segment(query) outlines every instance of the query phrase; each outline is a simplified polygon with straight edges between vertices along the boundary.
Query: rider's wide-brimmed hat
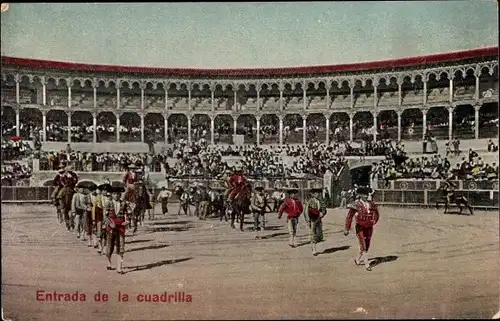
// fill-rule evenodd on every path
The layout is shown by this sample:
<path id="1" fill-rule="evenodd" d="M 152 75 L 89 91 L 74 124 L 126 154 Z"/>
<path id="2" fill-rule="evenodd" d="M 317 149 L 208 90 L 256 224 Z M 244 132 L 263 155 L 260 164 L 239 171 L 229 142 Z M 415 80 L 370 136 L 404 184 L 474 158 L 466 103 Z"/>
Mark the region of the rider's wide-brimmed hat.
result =
<path id="1" fill-rule="evenodd" d="M 104 194 L 109 193 L 111 193 L 112 186 L 109 184 L 102 184 L 98 186 L 97 185 L 97 189 L 104 193 Z"/>

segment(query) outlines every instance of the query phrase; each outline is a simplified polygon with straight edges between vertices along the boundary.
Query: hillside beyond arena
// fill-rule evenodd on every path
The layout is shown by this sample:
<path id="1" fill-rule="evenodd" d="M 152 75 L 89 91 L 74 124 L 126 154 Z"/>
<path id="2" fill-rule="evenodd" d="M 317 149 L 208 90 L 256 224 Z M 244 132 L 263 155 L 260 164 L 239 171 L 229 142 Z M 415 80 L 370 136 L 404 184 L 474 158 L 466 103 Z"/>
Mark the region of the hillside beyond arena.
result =
<path id="1" fill-rule="evenodd" d="M 16 320 L 36 320 L 46 314 L 52 320 L 210 319 L 293 318 L 490 318 L 498 311 L 499 295 L 499 222 L 497 213 L 476 211 L 474 216 L 448 214 L 432 209 L 381 208 L 381 221 L 376 226 L 370 257 L 375 261 L 372 272 L 354 266 L 353 259 L 357 250 L 357 242 L 352 232 L 347 238 L 341 233 L 346 211 L 340 209 L 330 210 L 325 219 L 325 242 L 318 245 L 322 255 L 314 257 L 308 244 L 292 249 L 287 244 L 287 234 L 284 220 L 278 221 L 275 213 L 267 214 L 268 228 L 262 235 L 266 238 L 256 240 L 253 233 L 233 230 L 217 220 L 199 221 L 191 217 L 171 215 L 157 217 L 140 228 L 138 235 L 126 237 L 125 275 L 119 275 L 114 271 L 105 271 L 106 259 L 56 223 L 55 210 L 47 205 L 31 205 L 19 206 L 3 205 L 2 218 L 3 281 L 2 290 L 4 317 Z M 192 296 L 192 303 L 138 303 L 136 297 L 140 293 L 161 294 L 165 292 L 183 292 Z M 36 302 L 36 290 L 65 293 L 78 291 L 87 295 L 87 302 Z M 100 291 L 109 295 L 109 302 L 93 303 L 93 294 Z M 301 220 L 299 230 L 299 244 L 308 240 L 305 222 Z M 118 303 L 117 292 L 130 294 L 129 303 Z M 177 205 L 171 205 L 171 213 L 177 210 Z"/>

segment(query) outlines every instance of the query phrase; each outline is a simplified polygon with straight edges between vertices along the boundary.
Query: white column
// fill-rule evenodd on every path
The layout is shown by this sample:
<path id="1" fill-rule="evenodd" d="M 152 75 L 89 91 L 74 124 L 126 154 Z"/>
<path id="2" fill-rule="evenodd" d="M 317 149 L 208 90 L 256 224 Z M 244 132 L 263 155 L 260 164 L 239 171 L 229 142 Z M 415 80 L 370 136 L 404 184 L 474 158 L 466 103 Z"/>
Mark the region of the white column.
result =
<path id="1" fill-rule="evenodd" d="M 143 110 L 145 106 L 144 105 L 144 89 L 141 85 L 141 109 Z"/>
<path id="2" fill-rule="evenodd" d="M 260 106 L 260 89 L 259 85 L 260 87 L 259 83 L 257 87 L 256 85 L 257 97 L 257 111 L 260 111 L 261 107 Z"/>
<path id="3" fill-rule="evenodd" d="M 402 84 L 400 83 L 398 83 L 398 105 L 402 105 Z M 425 89 L 425 84 L 424 87 Z"/>
<path id="4" fill-rule="evenodd" d="M 350 142 L 354 141 L 353 140 L 353 120 L 354 114 L 350 113 L 349 116 L 349 124 Z"/>
<path id="5" fill-rule="evenodd" d="M 214 90 L 211 90 L 211 111 L 214 112 L 215 110 L 215 101 Z"/>
<path id="6" fill-rule="evenodd" d="M 326 86 L 326 109 L 330 109 L 330 96 L 329 87 L 330 87 L 327 83 Z"/>
<path id="7" fill-rule="evenodd" d="M 165 143 L 168 143 L 168 114 L 164 114 L 164 135 Z"/>
<path id="8" fill-rule="evenodd" d="M 377 118 L 378 113 L 375 111 L 373 114 L 373 120 L 374 128 L 373 137 L 373 141 L 376 142 L 377 138 L 378 125 Z"/>
<path id="9" fill-rule="evenodd" d="M 233 119 L 233 134 L 236 135 L 237 133 L 237 118 Z M 235 117 L 237 117 L 236 115 Z"/>
<path id="10" fill-rule="evenodd" d="M 47 132 L 46 115 L 46 111 L 42 112 L 42 139 L 45 143 L 47 141 L 46 132 Z"/>
<path id="11" fill-rule="evenodd" d="M 215 117 L 211 116 L 210 119 L 210 123 L 211 139 L 211 145 L 215 145 L 215 122 L 214 124 Z M 212 94 L 213 96 L 213 91 Z"/>
<path id="12" fill-rule="evenodd" d="M 280 89 L 279 107 L 280 111 L 283 111 L 283 91 L 284 90 Z"/>
<path id="13" fill-rule="evenodd" d="M 351 104 L 351 108 L 354 108 L 354 85 L 352 84 L 350 84 L 350 96 Z"/>
<path id="14" fill-rule="evenodd" d="M 120 87 L 118 87 L 117 90 L 117 109 L 120 109 L 121 102 L 120 99 Z"/>
<path id="15" fill-rule="evenodd" d="M 191 144 L 191 138 L 192 140 L 191 133 L 191 115 L 187 115 L 188 119 L 188 143 Z"/>
<path id="16" fill-rule="evenodd" d="M 376 82 L 374 82 L 374 108 L 376 108 L 378 104 L 378 94 Z"/>
<path id="17" fill-rule="evenodd" d="M 303 145 L 306 145 L 307 143 L 307 127 L 306 129 L 307 121 L 307 116 L 303 115 L 305 116 L 302 116 L 303 120 Z"/>
<path id="18" fill-rule="evenodd" d="M 93 89 L 93 102 L 94 108 L 97 108 L 97 87 L 94 86 Z"/>
<path id="19" fill-rule="evenodd" d="M 260 145 L 260 116 L 256 116 L 256 141 L 257 145 Z"/>
<path id="20" fill-rule="evenodd" d="M 140 117 L 141 136 L 141 142 L 144 143 L 145 139 L 144 134 L 145 128 L 144 123 L 145 115 L 143 114 L 141 114 Z"/>
<path id="21" fill-rule="evenodd" d="M 453 107 L 449 107 L 449 136 L 449 140 L 451 140 L 453 136 Z"/>
<path id="22" fill-rule="evenodd" d="M 397 113 L 397 119 L 398 131 L 397 136 L 398 141 L 401 141 L 401 120 L 402 112 L 404 111 L 398 110 Z"/>
<path id="23" fill-rule="evenodd" d="M 307 110 L 307 82 L 304 82 L 303 93 L 303 109 L 306 110 Z"/>
<path id="24" fill-rule="evenodd" d="M 452 75 L 450 80 L 449 81 L 449 102 L 452 103 L 453 103 L 453 92 L 454 88 L 453 83 L 453 75 Z"/>
<path id="25" fill-rule="evenodd" d="M 68 108 L 71 108 L 72 102 L 72 95 L 71 86 L 68 86 Z"/>
<path id="26" fill-rule="evenodd" d="M 422 109 L 423 119 L 423 129 L 422 136 L 423 140 L 425 136 L 427 131 L 427 119 L 426 114 L 427 116 L 428 109 Z"/>
<path id="27" fill-rule="evenodd" d="M 46 85 L 44 82 L 42 85 L 42 103 L 45 107 L 46 103 Z"/>
<path id="28" fill-rule="evenodd" d="M 479 139 L 479 113 L 481 106 L 474 106 L 475 112 L 475 139 Z"/>
<path id="29" fill-rule="evenodd" d="M 326 120 L 326 144 L 328 147 L 329 143 L 330 127 L 330 115 L 326 114 L 325 114 Z"/>
<path id="30" fill-rule="evenodd" d="M 168 88 L 165 88 L 165 110 L 168 111 Z"/>
<path id="31" fill-rule="evenodd" d="M 191 111 L 191 89 L 189 89 L 188 92 L 188 110 Z"/>
<path id="32" fill-rule="evenodd" d="M 477 104 L 479 101 L 480 95 L 479 97 L 479 92 L 480 80 L 479 76 L 476 76 L 475 89 L 475 95 L 474 97 Z"/>
<path id="33" fill-rule="evenodd" d="M 93 143 L 96 144 L 97 142 L 97 115 L 95 112 L 93 115 Z"/>
<path id="34" fill-rule="evenodd" d="M 120 114 L 118 113 L 119 114 L 115 114 L 116 118 L 116 142 L 119 143 L 120 141 Z"/>
<path id="35" fill-rule="evenodd" d="M 20 112 L 17 108 L 16 111 L 16 136 L 20 136 Z"/>
<path id="36" fill-rule="evenodd" d="M 282 145 L 283 145 L 283 116 L 279 116 L 279 144 Z"/>
<path id="37" fill-rule="evenodd" d="M 423 101 L 424 107 L 427 103 L 427 82 L 424 78 L 423 87 L 424 85 L 423 90 Z"/>
<path id="38" fill-rule="evenodd" d="M 18 79 L 16 79 L 16 103 L 19 104 L 20 104 L 20 83 Z"/>
<path id="39" fill-rule="evenodd" d="M 234 111 L 238 111 L 237 100 L 237 90 L 234 90 L 233 88 L 234 93 L 234 97 L 233 108 Z"/>
<path id="40" fill-rule="evenodd" d="M 71 129 L 72 125 L 71 118 L 71 112 L 68 112 L 68 118 L 67 122 L 68 130 L 68 143 L 71 143 Z"/>

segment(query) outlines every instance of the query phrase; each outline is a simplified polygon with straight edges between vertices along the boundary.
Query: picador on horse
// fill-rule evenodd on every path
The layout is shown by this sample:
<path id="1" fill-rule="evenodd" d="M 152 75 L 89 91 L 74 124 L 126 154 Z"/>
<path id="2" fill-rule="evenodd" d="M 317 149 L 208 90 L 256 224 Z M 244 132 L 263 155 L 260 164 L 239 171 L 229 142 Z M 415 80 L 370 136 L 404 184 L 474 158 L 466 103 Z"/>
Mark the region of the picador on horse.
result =
<path id="1" fill-rule="evenodd" d="M 67 229 L 70 230 L 74 228 L 74 225 L 70 219 L 69 213 L 71 209 L 71 204 L 73 196 L 75 193 L 75 188 L 78 182 L 78 176 L 72 171 L 71 167 L 66 167 L 63 169 L 61 169 L 54 179 L 54 185 L 56 187 L 51 196 L 53 202 L 57 209 L 58 218 L 60 223 L 62 223 L 63 217 L 66 224 Z"/>
<path id="2" fill-rule="evenodd" d="M 251 187 L 249 182 L 242 172 L 242 165 L 237 165 L 232 175 L 228 179 L 227 183 L 229 187 L 227 194 L 227 201 L 228 207 L 232 208 L 231 215 L 231 226 L 235 229 L 234 222 L 236 217 L 238 217 L 240 224 L 240 230 L 243 231 L 243 222 L 244 214 L 249 212 L 251 193 Z"/>
<path id="3" fill-rule="evenodd" d="M 436 209 L 440 208 L 439 207 L 440 200 L 444 200 L 445 209 L 444 212 L 446 215 L 450 203 L 455 203 L 457 207 L 459 207 L 460 215 L 462 212 L 464 207 L 468 208 L 471 215 L 473 215 L 473 211 L 471 206 L 469 204 L 468 200 L 463 196 L 457 194 L 455 185 L 450 179 L 446 179 L 440 186 L 437 191 L 438 196 L 436 200 Z"/>

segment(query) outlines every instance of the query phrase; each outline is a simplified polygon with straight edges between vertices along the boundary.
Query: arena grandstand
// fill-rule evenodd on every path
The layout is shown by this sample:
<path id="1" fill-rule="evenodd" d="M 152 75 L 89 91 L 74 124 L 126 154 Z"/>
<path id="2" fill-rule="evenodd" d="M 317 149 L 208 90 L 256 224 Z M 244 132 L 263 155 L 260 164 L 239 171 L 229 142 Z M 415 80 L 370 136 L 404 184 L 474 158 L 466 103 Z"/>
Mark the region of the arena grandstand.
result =
<path id="1" fill-rule="evenodd" d="M 171 69 L 84 64 L 9 57 L 2 56 L 2 181 L 3 185 L 2 202 L 31 198 L 43 199 L 51 193 L 39 189 L 50 187 L 60 163 L 69 163 L 81 179 L 100 183 L 106 180 L 121 181 L 127 164 L 134 163 L 144 167 L 145 175 L 152 184 L 172 187 L 177 180 L 200 180 L 220 188 L 215 178 L 240 163 L 250 177 L 265 181 L 268 191 L 298 182 L 306 189 L 314 181 L 322 181 L 333 205 L 338 204 L 340 194 L 356 184 L 371 185 L 381 203 L 431 204 L 432 195 L 443 180 L 452 179 L 470 196 L 474 206 L 498 208 L 498 46 L 472 50 L 393 60 L 341 65 L 268 69 Z M 36 192 L 22 192 L 21 185 L 39 188 Z M 6 185 L 17 186 L 18 191 L 7 190 Z"/>

